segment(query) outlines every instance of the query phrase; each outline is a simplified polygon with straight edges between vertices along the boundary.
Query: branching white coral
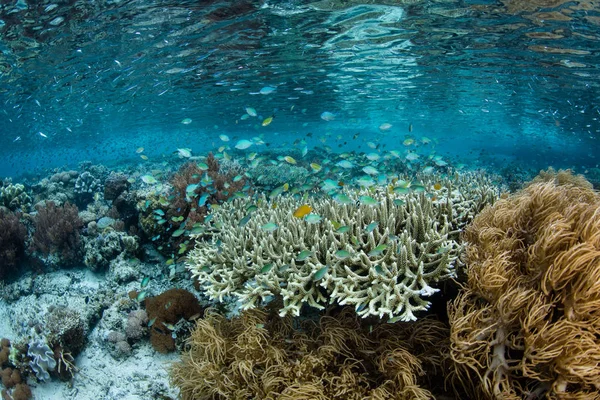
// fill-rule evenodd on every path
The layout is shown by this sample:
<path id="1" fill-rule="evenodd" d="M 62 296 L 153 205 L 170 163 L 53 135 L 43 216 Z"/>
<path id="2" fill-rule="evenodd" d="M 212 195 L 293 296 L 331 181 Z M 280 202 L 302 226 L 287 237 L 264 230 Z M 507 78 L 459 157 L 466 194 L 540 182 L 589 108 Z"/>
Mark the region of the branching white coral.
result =
<path id="1" fill-rule="evenodd" d="M 359 315 L 395 318 L 403 320 L 416 320 L 415 313 L 429 308 L 429 302 L 425 298 L 436 292 L 435 283 L 452 276 L 459 251 L 459 244 L 449 237 L 453 232 L 446 210 L 451 209 L 447 200 L 432 201 L 426 195 L 413 193 L 399 196 L 381 193 L 348 193 L 353 200 L 368 194 L 378 201 L 376 205 L 358 204 L 341 205 L 330 199 L 312 199 L 308 202 L 321 220 L 315 223 L 309 219 L 294 218 L 293 213 L 304 202 L 291 198 L 277 198 L 277 205 L 261 197 L 255 204 L 252 199 L 239 199 L 225 204 L 213 213 L 213 225 L 220 227 L 209 242 L 199 240 L 195 249 L 189 253 L 187 266 L 200 283 L 203 291 L 212 299 L 221 301 L 230 296 L 237 298 L 243 309 L 253 308 L 275 296 L 282 297 L 284 306 L 280 311 L 281 316 L 288 314 L 299 315 L 303 303 L 321 309 L 328 303 L 354 306 Z M 245 223 L 241 223 L 248 214 L 251 218 Z"/>

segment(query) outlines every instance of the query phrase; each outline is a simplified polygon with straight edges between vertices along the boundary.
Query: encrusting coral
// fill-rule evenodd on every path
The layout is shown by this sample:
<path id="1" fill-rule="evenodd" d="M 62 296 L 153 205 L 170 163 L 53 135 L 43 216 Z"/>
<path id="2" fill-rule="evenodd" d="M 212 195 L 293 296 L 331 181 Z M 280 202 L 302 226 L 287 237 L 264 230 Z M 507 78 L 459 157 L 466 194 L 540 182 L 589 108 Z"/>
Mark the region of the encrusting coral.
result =
<path id="1" fill-rule="evenodd" d="M 348 307 L 340 312 L 321 317 L 318 323 L 310 320 L 296 320 L 289 316 L 281 318 L 275 314 L 255 309 L 242 312 L 240 316 L 230 320 L 212 310 L 207 310 L 205 318 L 199 321 L 189 340 L 189 351 L 184 352 L 181 361 L 172 365 L 170 373 L 171 381 L 180 388 L 182 399 L 310 399 L 318 400 L 341 399 L 345 400 L 430 399 L 434 397 L 426 387 L 442 391 L 441 367 L 447 347 L 447 327 L 438 321 L 426 318 L 413 323 L 382 324 L 371 328 Z"/>
<path id="2" fill-rule="evenodd" d="M 457 298 L 449 306 L 452 345 L 451 352 L 454 363 L 453 384 L 468 389 L 473 398 L 488 399 L 585 399 L 600 399 L 600 196 L 578 178 L 563 172 L 550 179 L 542 177 L 519 193 L 499 202 L 480 213 L 466 231 L 464 237 L 467 242 L 466 261 L 468 268 L 468 281 Z"/>
<path id="3" fill-rule="evenodd" d="M 242 309 L 249 309 L 269 302 L 274 296 L 284 299 L 280 315 L 299 315 L 301 306 L 305 303 L 321 310 L 328 303 L 354 306 L 359 315 L 415 320 L 415 312 L 427 310 L 430 303 L 424 299 L 436 292 L 434 283 L 452 277 L 460 248 L 451 222 L 452 210 L 450 199 L 433 201 L 423 194 L 415 193 L 396 198 L 388 193 L 347 193 L 351 196 L 343 204 L 325 199 L 311 199 L 310 204 L 314 213 L 303 219 L 293 217 L 294 210 L 303 203 L 290 197 L 277 198 L 276 204 L 261 197 L 255 205 L 252 200 L 240 199 L 225 204 L 213 213 L 212 226 L 207 229 L 215 231 L 212 243 L 199 241 L 188 257 L 187 267 L 199 282 L 201 289 L 212 299 L 222 301 L 229 296 L 237 298 Z M 371 200 L 360 203 L 360 199 L 366 199 L 366 194 L 372 195 Z"/>

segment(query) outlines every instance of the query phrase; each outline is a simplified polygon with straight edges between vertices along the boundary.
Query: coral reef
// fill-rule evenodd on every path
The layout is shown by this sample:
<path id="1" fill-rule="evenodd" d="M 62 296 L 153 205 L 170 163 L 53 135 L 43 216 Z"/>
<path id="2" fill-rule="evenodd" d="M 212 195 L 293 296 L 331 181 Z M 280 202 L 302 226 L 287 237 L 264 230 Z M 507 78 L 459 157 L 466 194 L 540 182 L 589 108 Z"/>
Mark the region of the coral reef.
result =
<path id="1" fill-rule="evenodd" d="M 3 399 L 12 400 L 26 400 L 31 398 L 32 394 L 30 388 L 25 382 L 20 370 L 15 367 L 10 360 L 11 348 L 11 344 L 9 340 L 5 338 L 1 339 L 0 364 L 1 369 L 0 374 L 1 381 L 4 388 L 1 393 Z"/>
<path id="2" fill-rule="evenodd" d="M 46 323 L 45 327 L 47 331 L 47 338 L 49 345 L 53 348 L 60 346 L 62 350 L 69 353 L 74 357 L 78 355 L 84 347 L 88 330 L 87 324 L 78 311 L 65 307 L 52 307 L 46 317 Z"/>
<path id="3" fill-rule="evenodd" d="M 140 339 L 145 336 L 148 330 L 147 326 L 148 320 L 148 313 L 144 310 L 134 310 L 129 313 L 126 324 L 125 330 L 125 334 L 128 340 L 136 341 Z"/>
<path id="4" fill-rule="evenodd" d="M 34 202 L 36 206 L 42 204 L 47 201 L 52 201 L 58 205 L 62 204 L 68 201 L 74 201 L 74 182 L 79 175 L 78 171 L 70 170 L 68 171 L 59 171 L 55 173 L 48 178 L 44 178 L 38 183 L 32 186 L 32 190 L 34 194 Z"/>
<path id="5" fill-rule="evenodd" d="M 242 176 L 238 179 L 230 173 L 222 174 L 219 169 L 219 162 L 211 153 L 206 158 L 206 163 L 189 162 L 181 166 L 171 179 L 169 192 L 163 195 L 155 193 L 148 198 L 143 199 L 137 204 L 140 211 L 140 226 L 143 232 L 154 241 L 158 249 L 165 255 L 171 257 L 184 255 L 194 244 L 194 239 L 190 239 L 190 234 L 204 219 L 213 204 L 220 204 L 232 197 L 245 186 L 246 180 Z"/>
<path id="6" fill-rule="evenodd" d="M 117 232 L 105 227 L 106 231 L 101 233 L 96 232 L 95 235 L 85 238 L 84 257 L 84 264 L 94 271 L 105 269 L 109 266 L 111 261 L 115 259 L 122 254 L 133 256 L 137 251 L 139 246 L 137 237 L 128 235 L 122 232 Z M 89 226 L 87 231 L 90 232 Z"/>
<path id="7" fill-rule="evenodd" d="M 212 214 L 214 226 L 206 231 L 215 232 L 212 242 L 198 242 L 196 248 L 188 256 L 187 266 L 199 283 L 202 290 L 212 299 L 223 301 L 229 296 L 237 298 L 242 309 L 252 308 L 269 301 L 275 296 L 283 299 L 282 315 L 299 315 L 301 306 L 305 304 L 321 309 L 328 303 L 354 306 L 359 315 L 416 320 L 416 312 L 427 310 L 430 304 L 425 298 L 436 292 L 435 284 L 452 276 L 460 247 L 452 237 L 456 237 L 451 218 L 452 206 L 449 198 L 434 201 L 422 194 L 412 193 L 397 198 L 387 193 L 350 193 L 344 204 L 324 199 L 311 200 L 315 220 L 295 218 L 292 214 L 302 203 L 289 197 L 278 198 L 276 204 L 261 197 L 255 205 L 252 200 L 239 199 L 226 203 Z M 375 204 L 356 203 L 367 194 L 374 196 Z"/>
<path id="8" fill-rule="evenodd" d="M 277 187 L 286 183 L 293 182 L 296 187 L 306 183 L 311 174 L 305 167 L 286 164 L 276 165 L 264 164 L 266 165 L 260 165 L 254 168 L 253 174 L 255 177 L 255 181 L 260 184 L 269 187 Z"/>
<path id="9" fill-rule="evenodd" d="M 27 355 L 31 360 L 29 363 L 30 368 L 32 369 L 38 379 L 42 381 L 49 380 L 50 376 L 49 371 L 52 371 L 56 368 L 57 364 L 52 350 L 44 340 L 35 340 L 29 343 Z"/>
<path id="10" fill-rule="evenodd" d="M 51 307 L 46 318 L 45 328 L 47 332 L 47 340 L 49 347 L 53 349 L 53 354 L 57 364 L 56 371 L 61 380 L 68 380 L 72 378 L 76 370 L 74 362 L 75 358 L 82 350 L 87 340 L 88 328 L 86 323 L 78 311 L 65 307 Z"/>
<path id="11" fill-rule="evenodd" d="M 0 207 L 5 207 L 13 211 L 20 211 L 27 212 L 31 205 L 31 197 L 26 193 L 24 185 L 20 184 L 13 184 L 10 180 L 3 182 L 0 186 Z"/>
<path id="12" fill-rule="evenodd" d="M 19 262 L 24 254 L 26 237 L 27 231 L 25 227 L 19 220 L 19 215 L 9 211 L 0 206 L 0 280 L 4 278 L 18 269 Z"/>
<path id="13" fill-rule="evenodd" d="M 186 290 L 182 289 L 170 289 L 157 296 L 146 298 L 145 303 L 147 315 L 151 322 L 150 339 L 152 345 L 157 352 L 166 353 L 175 350 L 175 335 L 177 334 L 175 326 L 181 319 L 189 320 L 199 318 L 203 312 L 203 309 L 194 295 Z"/>
<path id="14" fill-rule="evenodd" d="M 118 198 L 121 194 L 129 189 L 130 185 L 127 178 L 123 173 L 119 173 L 111 172 L 104 182 L 104 199 L 109 201 L 113 201 Z"/>
<path id="15" fill-rule="evenodd" d="M 564 170 L 560 169 L 557 171 L 550 167 L 546 170 L 540 171 L 538 175 L 532 180 L 527 185 L 527 186 L 543 182 L 552 182 L 558 185 L 575 185 L 584 188 L 592 189 L 593 185 L 588 181 L 586 179 L 583 175 L 579 174 L 575 175 L 570 169 Z"/>
<path id="16" fill-rule="evenodd" d="M 92 175 L 89 171 L 84 171 L 75 179 L 74 193 L 77 194 L 80 199 L 85 199 L 89 201 L 93 198 L 94 193 L 102 191 L 102 184 L 100 180 Z"/>
<path id="17" fill-rule="evenodd" d="M 53 201 L 47 201 L 43 207 L 38 207 L 38 212 L 34 218 L 35 232 L 33 236 L 32 249 L 46 256 L 51 255 L 59 256 L 59 262 L 69 265 L 77 262 L 81 260 L 82 253 L 79 229 L 82 227 L 83 223 L 79 217 L 77 207 L 68 203 L 58 206 Z"/>
<path id="18" fill-rule="evenodd" d="M 554 173 L 544 173 L 519 193 L 509 197 L 482 211 L 467 229 L 463 238 L 468 242 L 466 253 L 468 280 L 464 288 L 448 309 L 451 328 L 452 356 L 454 361 L 453 384 L 469 390 L 471 398 L 492 399 L 550 398 L 555 399 L 587 399 L 600 397 L 600 338 L 600 196 L 580 177 L 561 171 Z"/>
<path id="19" fill-rule="evenodd" d="M 280 318 L 275 314 L 254 309 L 245 311 L 238 317 L 228 320 L 212 310 L 207 310 L 205 318 L 199 321 L 189 340 L 189 350 L 183 353 L 182 361 L 173 365 L 170 374 L 173 384 L 179 387 L 183 400 L 248 398 L 265 399 L 341 399 L 348 400 L 371 399 L 432 399 L 434 394 L 429 389 L 443 393 L 443 367 L 448 347 L 448 328 L 438 321 L 426 318 L 414 323 L 385 324 L 370 327 L 350 309 L 346 308 L 336 315 L 323 315 L 318 323 L 308 320 L 295 321 L 291 316 Z"/>

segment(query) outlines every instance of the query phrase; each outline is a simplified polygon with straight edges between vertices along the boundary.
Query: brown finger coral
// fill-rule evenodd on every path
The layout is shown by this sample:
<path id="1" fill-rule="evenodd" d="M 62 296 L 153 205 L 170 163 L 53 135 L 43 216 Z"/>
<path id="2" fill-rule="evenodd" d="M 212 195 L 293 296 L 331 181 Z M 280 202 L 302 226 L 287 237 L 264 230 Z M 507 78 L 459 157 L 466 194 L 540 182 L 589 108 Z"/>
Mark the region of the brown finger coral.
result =
<path id="1" fill-rule="evenodd" d="M 338 399 L 350 400 L 369 399 L 432 399 L 432 393 L 421 385 L 429 387 L 435 382 L 443 382 L 436 373 L 434 365 L 440 365 L 448 331 L 441 322 L 426 318 L 414 323 L 387 324 L 370 327 L 348 307 L 337 314 L 324 316 L 318 322 L 294 319 L 290 316 L 280 318 L 274 313 L 255 309 L 244 311 L 240 317 L 229 320 L 212 310 L 207 311 L 204 319 L 200 320 L 189 341 L 190 349 L 183 356 L 182 361 L 173 365 L 171 371 L 171 381 L 180 388 L 183 399 Z"/>
<path id="2" fill-rule="evenodd" d="M 516 399 L 526 398 L 577 399 L 600 398 L 600 196 L 587 185 L 580 185 L 577 179 L 567 179 L 564 171 L 560 179 L 543 179 L 479 214 L 464 235 L 467 245 L 468 282 L 459 296 L 449 307 L 451 330 L 451 354 L 455 364 L 453 379 L 454 385 L 463 385 L 477 398 Z"/>

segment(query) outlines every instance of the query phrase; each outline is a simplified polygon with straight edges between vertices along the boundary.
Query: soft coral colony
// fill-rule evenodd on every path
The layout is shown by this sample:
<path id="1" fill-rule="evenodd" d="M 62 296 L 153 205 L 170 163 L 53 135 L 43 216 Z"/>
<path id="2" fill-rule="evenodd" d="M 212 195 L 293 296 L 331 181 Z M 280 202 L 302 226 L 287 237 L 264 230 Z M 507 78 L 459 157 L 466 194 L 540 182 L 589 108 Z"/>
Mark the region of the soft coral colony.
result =
<path id="1" fill-rule="evenodd" d="M 449 332 L 441 321 L 439 345 L 430 355 L 443 370 L 449 385 L 457 398 L 508 399 L 528 398 L 585 399 L 600 397 L 600 314 L 600 196 L 581 178 L 564 172 L 542 174 L 534 183 L 479 213 L 462 237 L 466 278 L 456 298 L 448 304 Z M 249 220 L 238 223 L 248 212 L 249 202 L 234 201 L 215 216 L 238 228 L 215 233 L 212 243 L 199 242 L 189 258 L 188 266 L 208 296 L 221 301 L 231 296 L 242 309 L 278 309 L 283 322 L 300 313 L 303 303 L 321 309 L 327 304 L 351 305 L 357 315 L 412 320 L 430 304 L 424 298 L 432 293 L 434 282 L 451 277 L 461 251 L 453 230 L 453 213 L 421 196 L 405 198 L 404 205 L 393 210 L 393 199 L 383 192 L 375 206 L 361 206 L 350 215 L 347 207 L 324 201 L 313 201 L 313 209 L 326 219 L 318 227 L 289 217 L 300 203 L 280 200 L 275 210 L 265 199 L 260 199 Z M 285 342 L 306 349 L 306 338 L 294 337 L 281 340 L 266 315 L 247 310 L 227 329 L 222 319 L 209 316 L 192 335 L 188 351 L 172 371 L 173 382 L 182 388 L 184 398 L 229 398 L 232 394 L 222 388 L 210 370 L 216 369 L 228 375 L 234 393 L 244 381 L 247 396 L 297 398 L 430 398 L 443 391 L 423 378 L 417 345 L 399 344 L 385 362 L 399 362 L 406 376 L 402 377 L 382 361 L 357 361 L 359 365 L 380 365 L 380 373 L 389 374 L 404 383 L 389 381 L 381 386 L 346 387 L 344 393 L 332 393 L 325 374 L 312 366 L 313 375 L 292 374 L 296 379 L 276 388 L 268 382 L 285 382 L 290 367 L 306 362 L 299 359 L 286 367 L 285 349 L 272 350 L 283 358 L 270 361 L 256 355 L 241 350 L 239 339 L 262 341 L 276 347 Z M 357 353 L 375 355 L 380 350 L 375 333 L 382 325 L 372 321 L 371 333 Z M 356 361 L 362 358 L 344 353 L 349 348 L 338 344 L 314 344 Z M 425 334 L 429 328 L 415 326 L 415 335 Z M 348 310 L 331 318 L 347 321 Z M 343 369 L 336 371 L 340 383 L 347 376 Z M 210 353 L 205 346 L 216 341 L 220 344 Z M 239 373 L 241 364 L 248 366 L 247 374 Z M 373 220 L 379 220 L 377 227 L 366 229 Z M 242 353 L 228 352 L 226 348 L 239 348 Z M 317 365 L 333 365 L 326 358 Z M 368 380 L 369 373 L 364 370 L 360 377 Z M 249 319 L 253 320 L 251 330 L 246 324 Z M 311 357 L 320 357 L 318 349 Z"/>
<path id="2" fill-rule="evenodd" d="M 142 280 L 141 291 L 133 291 L 137 309 L 128 316 L 129 334 L 112 334 L 116 349 L 126 349 L 146 335 L 159 352 L 185 348 L 182 360 L 171 368 L 171 378 L 185 399 L 208 398 L 425 399 L 437 396 L 490 399 L 547 398 L 599 398 L 600 321 L 600 197 L 582 177 L 565 172 L 545 172 L 517 194 L 499 196 L 499 187 L 483 174 L 420 175 L 410 191 L 405 183 L 358 189 L 324 184 L 320 190 L 288 191 L 279 181 L 269 196 L 250 193 L 251 173 L 222 165 L 211 155 L 196 162 L 188 161 L 162 184 L 132 187 L 126 177 L 89 168 L 97 178 L 75 173 L 57 173 L 51 185 L 73 187 L 71 195 L 57 189 L 61 197 L 38 199 L 34 208 L 23 187 L 5 182 L 0 215 L 0 278 L 14 274 L 23 258 L 40 258 L 48 268 L 83 262 L 94 270 L 109 269 L 138 254 L 138 244 L 156 246 L 173 263 L 183 257 L 197 289 L 213 307 L 206 312 L 192 293 L 176 288 L 146 299 L 148 276 Z M 3 360 L 4 375 L 19 367 L 24 376 L 32 376 L 25 345 L 20 364 Z M 77 354 L 65 340 L 38 346 L 44 353 Z M 114 202 L 100 207 L 102 185 L 105 198 Z M 186 346 L 182 340 L 195 325 Z M 188 279 L 182 267 L 178 279 Z"/>

